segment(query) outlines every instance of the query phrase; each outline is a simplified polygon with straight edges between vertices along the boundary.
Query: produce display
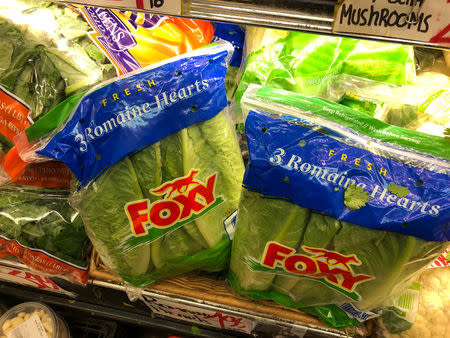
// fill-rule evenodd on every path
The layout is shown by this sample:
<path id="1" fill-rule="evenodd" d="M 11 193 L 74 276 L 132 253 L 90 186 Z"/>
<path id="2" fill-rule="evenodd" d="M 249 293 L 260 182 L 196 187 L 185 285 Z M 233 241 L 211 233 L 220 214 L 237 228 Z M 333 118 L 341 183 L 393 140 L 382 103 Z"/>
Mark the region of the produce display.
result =
<path id="1" fill-rule="evenodd" d="M 376 318 L 377 334 L 384 337 L 438 336 L 446 330 L 440 325 L 448 311 L 446 280 L 449 268 L 428 268 L 450 243 L 450 144 L 450 52 L 390 43 L 286 31 L 80 5 L 32 0 L 4 0 L 0 1 L 0 245 L 0 257 L 14 256 L 36 272 L 85 284 L 89 281 L 88 265 L 93 248 L 104 265 L 135 293 L 160 279 L 194 271 L 228 278 L 231 291 L 254 300 L 268 300 L 312 314 L 331 327 L 347 328 Z M 30 329 L 44 331 L 48 337 L 70 337 L 65 323 L 48 307 L 39 303 L 24 303 L 6 312 L 0 319 L 0 337 L 28 336 Z M 437 318 L 427 326 L 431 314 Z"/>
<path id="2" fill-rule="evenodd" d="M 288 306 L 300 308 L 318 316 L 330 325 L 341 327 L 349 325 L 350 318 L 342 315 L 342 309 L 355 319 L 367 318 L 378 310 L 389 295 L 399 293 L 407 287 L 416 274 L 431 263 L 449 244 L 450 239 L 448 202 L 450 150 L 444 138 L 420 133 L 388 125 L 367 115 L 320 98 L 314 98 L 273 88 L 251 85 L 242 100 L 241 106 L 247 116 L 246 129 L 250 157 L 243 183 L 245 188 L 241 197 L 230 266 L 230 281 L 235 290 L 256 299 L 272 299 Z"/>
<path id="3" fill-rule="evenodd" d="M 54 158 L 65 163 L 81 183 L 82 187 L 72 198 L 73 205 L 80 213 L 89 237 L 104 263 L 133 286 L 145 286 L 163 277 L 198 269 L 220 271 L 228 265 L 230 242 L 224 223 L 228 217 L 232 217 L 237 207 L 244 168 L 235 134 L 225 115 L 227 101 L 224 85 L 224 79 L 232 48 L 229 43 L 219 43 L 125 76 L 89 91 L 80 101 L 67 106 L 68 112 L 61 112 L 68 117 L 63 126 L 43 138 L 39 143 L 45 146 L 37 154 Z M 121 91 L 121 106 L 113 106 L 112 97 Z"/>

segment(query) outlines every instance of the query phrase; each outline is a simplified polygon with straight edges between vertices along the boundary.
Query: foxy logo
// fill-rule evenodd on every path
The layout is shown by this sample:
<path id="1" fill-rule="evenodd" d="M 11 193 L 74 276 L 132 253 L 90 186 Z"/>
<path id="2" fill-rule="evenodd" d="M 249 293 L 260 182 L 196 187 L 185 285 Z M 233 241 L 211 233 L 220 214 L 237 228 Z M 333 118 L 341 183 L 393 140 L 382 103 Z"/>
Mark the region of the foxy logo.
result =
<path id="1" fill-rule="evenodd" d="M 166 183 L 159 188 L 152 190 L 151 192 L 156 195 L 162 195 L 166 193 L 166 191 L 170 189 L 169 193 L 165 195 L 167 199 L 171 197 L 173 193 L 181 194 L 187 191 L 190 185 L 199 185 L 201 184 L 193 179 L 200 172 L 197 170 L 191 170 L 188 176 Z"/>
<path id="2" fill-rule="evenodd" d="M 135 236 L 140 236 L 147 235 L 149 228 L 163 229 L 167 229 L 184 221 L 188 221 L 205 212 L 215 206 L 216 199 L 214 195 L 214 191 L 217 173 L 214 173 L 208 177 L 205 184 L 194 179 L 200 170 L 191 169 L 188 175 L 165 183 L 149 192 L 157 196 L 163 196 L 163 198 L 152 203 L 147 199 L 130 202 L 125 205 L 125 211 L 128 217 L 132 231 Z"/>
<path id="3" fill-rule="evenodd" d="M 264 270 L 271 269 L 283 270 L 291 274 L 320 279 L 326 284 L 338 289 L 342 289 L 351 297 L 357 300 L 358 296 L 354 291 L 357 285 L 363 282 L 373 279 L 373 276 L 361 274 L 355 274 L 352 269 L 351 265 L 361 265 L 361 261 L 354 255 L 343 255 L 337 252 L 329 251 L 325 249 L 302 246 L 303 250 L 312 256 L 308 256 L 296 253 L 295 249 L 280 244 L 276 242 L 268 242 L 262 259 L 261 264 Z"/>

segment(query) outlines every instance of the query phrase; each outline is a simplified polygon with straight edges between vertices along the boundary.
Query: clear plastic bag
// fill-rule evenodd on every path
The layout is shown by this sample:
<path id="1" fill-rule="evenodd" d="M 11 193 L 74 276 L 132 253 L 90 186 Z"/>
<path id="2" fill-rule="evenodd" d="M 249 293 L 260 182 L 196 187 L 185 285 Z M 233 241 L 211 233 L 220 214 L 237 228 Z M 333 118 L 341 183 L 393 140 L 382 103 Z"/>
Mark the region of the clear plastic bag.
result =
<path id="1" fill-rule="evenodd" d="M 71 203 L 80 213 L 88 235 L 105 265 L 132 286 L 143 287 L 164 277 L 198 269 L 216 271 L 224 269 L 228 263 L 230 250 L 229 225 L 237 207 L 244 168 L 234 129 L 228 120 L 224 78 L 232 49 L 230 43 L 218 43 L 122 76 L 92 89 L 78 101 L 67 106 L 63 115 L 67 117 L 61 126 L 39 140 L 40 149 L 37 155 L 51 157 L 65 162 L 82 184 L 73 194 Z M 123 92 L 119 106 L 110 98 Z"/>
<path id="2" fill-rule="evenodd" d="M 366 79 L 346 74 L 339 75 L 328 85 L 325 97 L 380 120 L 389 124 L 444 137 L 445 128 L 450 127 L 449 108 L 449 102 L 450 78 L 440 73 L 425 72 L 417 76 L 417 84 L 413 86 L 396 86 L 386 83 Z"/>
<path id="3" fill-rule="evenodd" d="M 0 251 L 6 255 L 13 255 L 26 264 L 32 269 L 46 274 L 69 278 L 84 285 L 88 280 L 88 263 L 91 246 L 85 232 L 83 224 L 77 212 L 71 208 L 68 202 L 69 193 L 68 189 L 61 189 L 9 184 L 0 187 Z"/>
<path id="4" fill-rule="evenodd" d="M 88 35 L 90 27 L 78 11 L 70 6 L 35 0 L 3 0 L 0 5 L 0 34 L 2 38 L 0 45 L 0 118 L 4 123 L 0 123 L 0 139 L 1 147 L 6 154 L 0 166 L 0 183 L 7 183 L 19 177 L 27 165 L 18 155 L 14 138 L 66 98 L 91 86 L 115 75 L 114 67 L 99 48 L 94 45 Z"/>
<path id="5" fill-rule="evenodd" d="M 230 283 L 239 293 L 258 299 L 271 299 L 288 306 L 302 309 L 318 316 L 330 325 L 341 326 L 355 325 L 343 312 L 360 321 L 370 318 L 388 297 L 403 292 L 419 272 L 426 268 L 448 245 L 450 237 L 448 199 L 450 150 L 444 138 L 392 126 L 341 105 L 319 98 L 313 98 L 273 88 L 254 86 L 249 87 L 241 103 L 246 115 L 246 131 L 250 157 L 243 183 L 244 189 L 240 202 L 230 266 Z"/>
<path id="6" fill-rule="evenodd" d="M 236 99 L 238 103 L 250 83 L 270 86 L 300 93 L 304 95 L 320 96 L 324 95 L 328 84 L 334 81 L 335 76 L 341 74 L 348 74 L 398 85 L 407 85 L 415 83 L 415 75 L 413 47 L 385 43 L 296 32 L 291 32 L 285 36 L 280 31 L 260 28 L 249 30 L 246 37 L 247 50 L 252 52 L 248 55 L 238 88 L 236 92 Z"/>

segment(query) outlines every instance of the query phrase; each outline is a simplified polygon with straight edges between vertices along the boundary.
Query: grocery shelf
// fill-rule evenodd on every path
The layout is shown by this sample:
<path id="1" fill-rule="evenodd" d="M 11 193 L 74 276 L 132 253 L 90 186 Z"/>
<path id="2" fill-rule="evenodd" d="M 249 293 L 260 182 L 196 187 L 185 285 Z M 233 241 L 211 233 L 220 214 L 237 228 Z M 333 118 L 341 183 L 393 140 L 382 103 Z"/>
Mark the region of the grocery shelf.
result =
<path id="1" fill-rule="evenodd" d="M 357 327 L 344 330 L 329 328 L 313 317 L 302 312 L 284 307 L 268 301 L 252 301 L 232 294 L 224 281 L 210 276 L 201 276 L 192 274 L 166 279 L 145 289 L 142 294 L 143 300 L 132 302 L 128 300 L 127 294 L 134 295 L 136 290 L 123 286 L 119 278 L 98 267 L 91 270 L 91 278 L 86 288 L 63 279 L 52 277 L 52 281 L 71 294 L 63 294 L 59 291 L 48 289 L 40 299 L 51 304 L 64 305 L 77 310 L 83 310 L 94 313 L 100 317 L 128 322 L 132 324 L 162 327 L 166 325 L 180 325 L 179 330 L 187 330 L 193 325 L 199 326 L 208 337 L 209 332 L 215 337 L 222 335 L 266 337 L 280 335 L 284 336 L 317 337 L 360 337 L 369 336 L 373 329 L 373 325 L 370 321 Z M 0 260 L 0 267 L 12 269 L 17 271 L 30 272 L 26 266 L 14 260 Z M 8 293 L 26 288 L 27 291 L 16 291 L 23 297 L 31 292 L 30 297 L 36 290 L 12 284 L 0 288 L 0 293 Z M 239 323 L 235 326 L 229 324 Z"/>
<path id="2" fill-rule="evenodd" d="M 315 33 L 336 35 L 407 44 L 419 46 L 446 49 L 450 48 L 450 44 L 435 43 L 390 37 L 352 33 L 333 33 L 334 14 L 335 8 L 339 1 L 335 0 L 183 0 L 180 12 L 172 11 L 170 7 L 166 7 L 161 11 L 157 8 L 151 9 L 153 13 L 161 13 L 207 20 L 219 21 L 281 29 L 294 30 Z M 117 8 L 117 2 L 111 1 L 98 2 L 94 0 L 53 0 L 63 2 L 90 4 L 98 6 L 107 4 L 106 7 Z M 149 11 L 145 9 L 140 9 L 135 6 L 126 6 L 121 8 L 136 11 Z M 145 5 L 148 1 L 139 1 Z M 171 0 L 178 3 L 182 0 Z M 127 3 L 135 3 L 130 0 Z"/>

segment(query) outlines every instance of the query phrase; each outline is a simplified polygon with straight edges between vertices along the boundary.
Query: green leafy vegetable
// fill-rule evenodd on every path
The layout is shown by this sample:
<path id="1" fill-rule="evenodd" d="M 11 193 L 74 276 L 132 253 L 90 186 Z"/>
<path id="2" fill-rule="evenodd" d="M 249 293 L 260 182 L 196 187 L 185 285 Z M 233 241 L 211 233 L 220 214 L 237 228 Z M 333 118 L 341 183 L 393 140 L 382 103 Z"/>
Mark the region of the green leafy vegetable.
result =
<path id="1" fill-rule="evenodd" d="M 0 44 L 0 84 L 31 106 L 31 119 L 36 120 L 71 94 L 114 75 L 103 67 L 110 64 L 103 54 L 90 40 L 88 34 L 90 27 L 82 18 L 80 14 L 73 9 L 48 2 L 33 0 L 24 1 L 16 0 L 0 6 L 0 34 L 2 38 Z M 16 12 L 23 24 L 17 24 L 14 17 L 10 17 Z M 45 24 L 36 25 L 38 17 L 45 18 Z"/>
<path id="2" fill-rule="evenodd" d="M 57 189 L 44 189 L 30 186 L 6 185 L 0 188 L 0 234 L 10 240 L 16 240 L 21 244 L 33 249 L 40 249 L 58 258 L 82 267 L 86 267 L 90 244 L 85 232 L 81 219 L 69 205 L 67 201 L 68 193 Z"/>
<path id="3" fill-rule="evenodd" d="M 297 92 L 309 96 L 322 96 L 326 91 L 327 85 L 331 83 L 337 75 L 343 73 L 399 85 L 406 85 L 415 83 L 415 74 L 413 48 L 408 46 L 345 38 L 324 36 L 299 32 L 291 32 L 285 37 L 278 39 L 278 35 L 270 41 L 261 45 L 248 56 L 235 96 L 238 103 L 250 83 L 254 83 Z M 254 29 L 245 39 L 251 44 L 258 44 L 261 40 L 254 42 L 252 36 L 258 37 L 259 31 Z"/>
<path id="4" fill-rule="evenodd" d="M 80 192 L 77 202 L 89 236 L 102 259 L 109 268 L 117 273 L 126 281 L 133 285 L 142 287 L 163 277 L 197 269 L 212 270 L 221 270 L 227 265 L 230 244 L 222 222 L 237 209 L 241 183 L 244 167 L 234 132 L 222 112 L 209 120 L 192 125 L 153 144 L 125 158 L 107 170 Z M 166 182 L 188 175 L 193 168 L 199 171 L 195 179 L 203 183 L 211 175 L 217 173 L 214 193 L 216 197 L 221 197 L 224 201 L 202 216 L 151 242 L 146 242 L 131 250 L 124 250 L 120 245 L 133 235 L 124 207 L 126 203 L 146 198 L 153 202 L 163 198 L 150 192 Z"/>
<path id="5" fill-rule="evenodd" d="M 361 187 L 359 187 L 355 185 L 349 185 L 346 189 L 344 195 L 344 203 L 348 209 L 353 210 L 361 209 L 360 208 L 365 206 L 368 201 L 370 200 L 370 196 L 367 191 L 366 191 Z"/>
<path id="6" fill-rule="evenodd" d="M 256 193 L 244 190 L 241 199 L 242 201 L 239 209 L 238 222 L 246 225 L 237 227 L 233 243 L 233 253 L 230 264 L 230 268 L 234 273 L 240 284 L 243 288 L 253 290 L 266 290 L 271 286 L 276 274 L 263 274 L 250 270 L 244 257 L 253 257 L 256 261 L 260 261 L 262 255 L 267 242 L 272 240 L 291 247 L 296 247 L 302 237 L 304 229 L 309 219 L 309 210 L 298 206 L 292 206 L 285 201 L 276 199 L 264 198 L 260 195 Z M 269 222 L 273 225 L 262 230 L 261 225 Z"/>
<path id="7" fill-rule="evenodd" d="M 388 190 L 395 195 L 400 198 L 405 197 L 410 193 L 409 189 L 406 187 L 401 186 L 391 182 L 388 187 Z"/>

